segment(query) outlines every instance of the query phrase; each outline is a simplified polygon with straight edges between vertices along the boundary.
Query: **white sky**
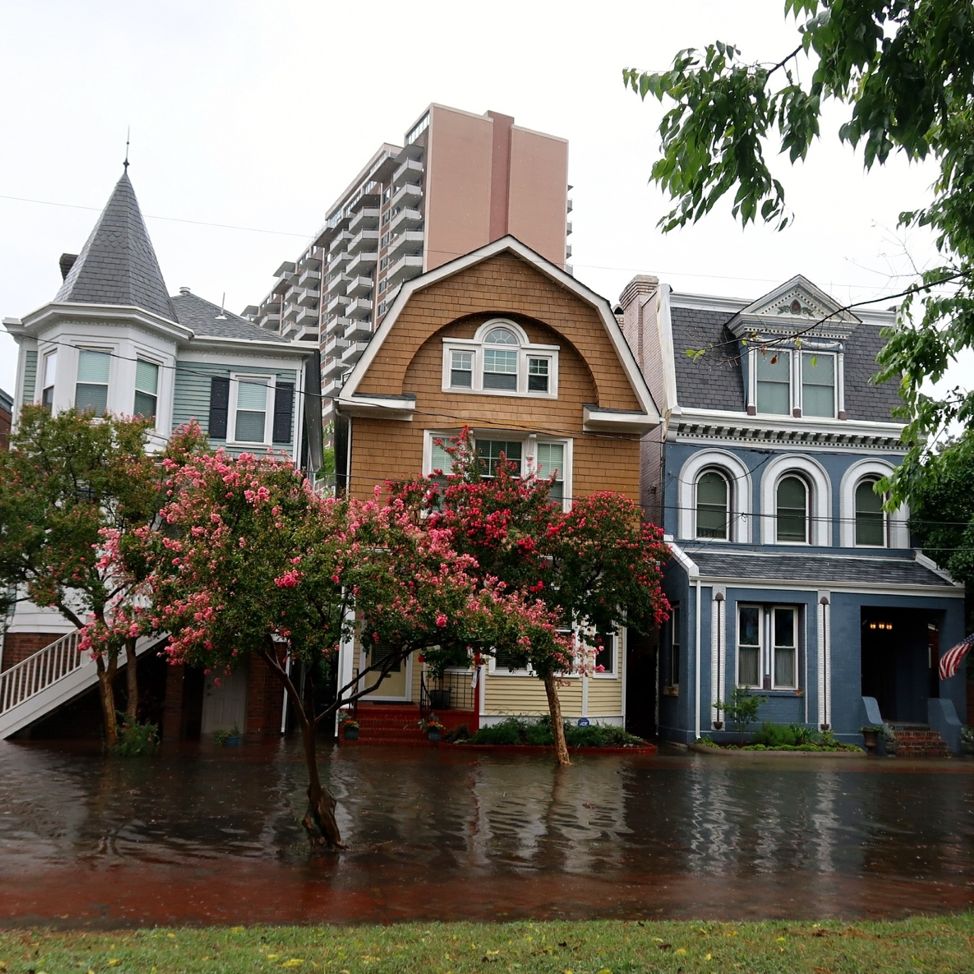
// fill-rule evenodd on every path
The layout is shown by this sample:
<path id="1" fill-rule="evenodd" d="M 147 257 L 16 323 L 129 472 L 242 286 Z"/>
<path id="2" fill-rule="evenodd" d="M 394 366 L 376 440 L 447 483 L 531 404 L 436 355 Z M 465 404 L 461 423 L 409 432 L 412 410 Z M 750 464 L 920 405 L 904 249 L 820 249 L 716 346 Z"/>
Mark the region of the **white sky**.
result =
<path id="1" fill-rule="evenodd" d="M 667 0 L 541 3 L 501 0 L 479 5 L 438 2 L 343 4 L 298 0 L 123 0 L 0 0 L 0 316 L 22 316 L 52 299 L 60 283 L 59 254 L 79 251 L 122 170 L 126 126 L 131 126 L 131 176 L 171 294 L 184 285 L 236 312 L 265 295 L 279 261 L 293 258 L 317 229 L 327 207 L 381 142 L 397 142 L 430 101 L 479 113 L 492 109 L 515 116 L 516 123 L 569 139 L 575 275 L 614 301 L 633 273 L 656 273 L 677 289 L 755 298 L 799 271 L 842 301 L 882 296 L 905 286 L 901 274 L 932 259 L 927 240 L 896 231 L 897 213 L 923 203 L 932 173 L 897 163 L 864 177 L 858 157 L 828 138 L 804 167 L 780 172 L 798 222 L 784 233 L 736 227 L 725 210 L 690 230 L 661 235 L 654 225 L 669 205 L 646 180 L 656 154 L 659 105 L 642 102 L 621 83 L 621 68 L 663 69 L 678 49 L 718 39 L 735 41 L 748 56 L 775 62 L 794 46 L 794 28 L 782 18 L 783 0 Z M 16 346 L 0 333 L 0 387 L 13 393 Z"/>

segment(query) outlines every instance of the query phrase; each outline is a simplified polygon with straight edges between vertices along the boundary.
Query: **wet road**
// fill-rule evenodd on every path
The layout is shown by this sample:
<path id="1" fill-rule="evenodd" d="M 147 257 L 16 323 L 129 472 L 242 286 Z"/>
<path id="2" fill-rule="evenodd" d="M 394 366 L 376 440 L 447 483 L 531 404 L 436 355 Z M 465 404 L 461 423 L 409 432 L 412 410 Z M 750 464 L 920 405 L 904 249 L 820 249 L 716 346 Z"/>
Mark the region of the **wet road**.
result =
<path id="1" fill-rule="evenodd" d="M 974 762 L 806 759 L 746 763 L 696 755 L 577 757 L 573 768 L 557 771 L 546 756 L 475 753 L 454 749 L 325 748 L 322 770 L 339 800 L 339 820 L 349 851 L 310 860 L 301 826 L 303 766 L 295 744 L 277 743 L 220 749 L 207 742 L 145 760 L 110 760 L 82 748 L 67 751 L 50 744 L 0 744 L 0 924 L 110 927 L 144 924 L 627 917 L 740 919 L 889 917 L 960 910 L 974 905 Z"/>

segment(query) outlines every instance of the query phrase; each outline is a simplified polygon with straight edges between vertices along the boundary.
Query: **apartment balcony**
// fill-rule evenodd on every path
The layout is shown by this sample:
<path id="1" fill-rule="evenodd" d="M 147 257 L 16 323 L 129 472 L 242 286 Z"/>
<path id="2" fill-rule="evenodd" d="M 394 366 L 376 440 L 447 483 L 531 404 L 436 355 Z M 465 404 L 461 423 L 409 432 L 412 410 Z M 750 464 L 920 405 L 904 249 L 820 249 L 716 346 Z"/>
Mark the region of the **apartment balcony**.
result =
<path id="1" fill-rule="evenodd" d="M 309 347 L 318 342 L 318 329 L 317 324 L 304 324 L 306 325 L 296 327 L 292 336 L 292 340 L 308 345 Z"/>
<path id="2" fill-rule="evenodd" d="M 364 250 L 377 250 L 378 244 L 379 234 L 377 230 L 362 230 L 354 237 L 348 245 L 348 250 L 349 254 L 354 256 Z"/>
<path id="3" fill-rule="evenodd" d="M 296 267 L 295 262 L 291 261 L 283 261 L 275 271 L 273 276 L 282 279 L 287 278 L 296 271 Z"/>
<path id="4" fill-rule="evenodd" d="M 332 334 L 324 343 L 322 347 L 322 353 L 325 357 L 332 358 L 336 356 L 340 356 L 341 352 L 347 347 L 348 342 L 342 335 L 336 334 Z"/>
<path id="5" fill-rule="evenodd" d="M 346 274 L 350 277 L 370 275 L 378 260 L 378 255 L 376 250 L 370 251 L 363 251 L 353 256 L 346 268 Z"/>
<path id="6" fill-rule="evenodd" d="M 300 328 L 312 327 L 317 335 L 319 323 L 319 313 L 317 309 L 306 308 L 302 308 L 298 313 L 294 319 L 296 325 Z"/>
<path id="7" fill-rule="evenodd" d="M 298 286 L 306 289 L 311 288 L 316 289 L 320 287 L 321 279 L 319 268 L 307 268 L 299 274 L 298 281 Z"/>
<path id="8" fill-rule="evenodd" d="M 300 259 L 297 263 L 297 269 L 299 273 L 308 269 L 320 270 L 321 264 L 322 263 L 320 250 L 315 247 L 311 247 Z"/>
<path id="9" fill-rule="evenodd" d="M 389 230 L 394 233 L 409 230 L 414 230 L 422 226 L 423 220 L 423 215 L 421 211 L 417 209 L 408 207 L 401 209 L 391 219 L 389 225 Z"/>
<path id="10" fill-rule="evenodd" d="M 350 321 L 345 315 L 333 315 L 325 319 L 322 324 L 322 336 L 325 341 L 334 336 L 343 336 L 344 332 Z"/>
<path id="11" fill-rule="evenodd" d="M 378 207 L 364 207 L 354 214 L 349 223 L 349 232 L 354 235 L 364 230 L 373 230 L 378 228 L 380 215 Z"/>
<path id="12" fill-rule="evenodd" d="M 295 322 L 300 313 L 305 310 L 299 304 L 286 304 L 283 316 L 283 320 L 289 322 Z"/>
<path id="13" fill-rule="evenodd" d="M 414 230 L 412 231 L 404 231 L 398 234 L 391 240 L 388 250 L 388 256 L 397 258 L 407 254 L 414 255 L 422 255 L 425 235 L 422 231 Z"/>
<path id="14" fill-rule="evenodd" d="M 351 301 L 346 310 L 347 317 L 356 320 L 371 320 L 372 311 L 373 305 L 371 300 L 367 298 L 361 297 Z"/>
<path id="15" fill-rule="evenodd" d="M 373 285 L 373 281 L 371 277 L 361 276 L 357 276 L 350 279 L 345 292 L 347 296 L 352 298 L 363 297 L 368 297 L 371 293 Z"/>
<path id="16" fill-rule="evenodd" d="M 399 183 L 407 179 L 412 182 L 421 182 L 425 167 L 421 161 L 407 158 L 395 171 L 393 175 L 392 181 L 394 185 Z"/>
<path id="17" fill-rule="evenodd" d="M 371 323 L 368 319 L 351 319 L 343 332 L 343 336 L 346 342 L 356 342 L 367 341 L 372 334 Z"/>
<path id="18" fill-rule="evenodd" d="M 279 308 L 276 308 L 262 312 L 257 319 L 257 324 L 262 328 L 276 333 L 280 330 L 281 316 Z"/>
<path id="19" fill-rule="evenodd" d="M 566 211 L 569 215 L 573 210 L 573 202 L 571 198 L 567 198 Z"/>
<path id="20" fill-rule="evenodd" d="M 242 311 L 241 316 L 246 318 L 254 322 L 258 319 L 260 312 L 258 305 L 248 305 Z"/>
<path id="21" fill-rule="evenodd" d="M 341 362 L 343 366 L 347 368 L 352 366 L 360 358 L 368 343 L 364 342 L 351 342 L 343 351 L 341 357 Z"/>
<path id="22" fill-rule="evenodd" d="M 364 191 L 352 201 L 349 207 L 350 214 L 355 215 L 364 209 L 378 207 L 380 200 L 380 194 L 373 188 Z"/>
<path id="23" fill-rule="evenodd" d="M 325 307 L 325 311 L 326 315 L 331 315 L 336 314 L 345 315 L 347 306 L 350 300 L 345 294 L 337 294 L 329 299 Z"/>
<path id="24" fill-rule="evenodd" d="M 405 255 L 388 267 L 386 271 L 386 278 L 391 285 L 405 281 L 417 276 L 422 273 L 422 265 L 423 261 L 421 256 Z"/>
<path id="25" fill-rule="evenodd" d="M 288 288 L 284 295 L 284 304 L 297 304 L 304 295 L 306 289 L 293 285 Z"/>
<path id="26" fill-rule="evenodd" d="M 325 291 L 328 299 L 336 294 L 344 294 L 349 280 L 347 276 L 339 272 L 328 278 L 325 287 Z"/>
<path id="27" fill-rule="evenodd" d="M 573 225 L 571 221 L 566 221 L 566 236 L 572 234 L 573 230 Z"/>
<path id="28" fill-rule="evenodd" d="M 340 375 L 332 378 L 322 389 L 322 395 L 324 399 L 333 399 L 337 397 L 342 387 L 342 383 Z M 340 371 L 344 369 L 339 361 L 339 363 Z"/>
<path id="29" fill-rule="evenodd" d="M 571 259 L 573 252 L 572 247 L 569 243 L 566 247 L 566 260 Z"/>
<path id="30" fill-rule="evenodd" d="M 329 262 L 327 266 L 327 273 L 330 276 L 340 271 L 348 263 L 350 256 L 345 248 L 340 250 L 330 252 L 329 258 Z"/>
<path id="31" fill-rule="evenodd" d="M 298 304 L 304 308 L 318 309 L 319 303 L 319 297 L 320 293 L 318 288 L 306 290 L 302 296 L 298 299 Z"/>
<path id="32" fill-rule="evenodd" d="M 421 185 L 410 183 L 406 183 L 395 192 L 390 201 L 390 206 L 394 207 L 399 206 L 407 207 L 411 205 L 415 208 L 415 205 L 422 199 L 423 191 Z"/>

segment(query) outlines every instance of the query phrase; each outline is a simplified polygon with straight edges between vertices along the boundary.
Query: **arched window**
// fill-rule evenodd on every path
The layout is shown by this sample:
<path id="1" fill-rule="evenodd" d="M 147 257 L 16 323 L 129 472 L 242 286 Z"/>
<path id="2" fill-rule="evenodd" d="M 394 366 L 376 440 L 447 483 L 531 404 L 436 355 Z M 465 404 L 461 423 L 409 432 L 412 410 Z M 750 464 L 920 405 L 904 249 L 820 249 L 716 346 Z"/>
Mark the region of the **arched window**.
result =
<path id="1" fill-rule="evenodd" d="M 696 537 L 727 540 L 728 536 L 729 520 L 729 491 L 728 482 L 722 474 L 712 469 L 703 473 L 697 481 L 696 498 Z"/>
<path id="2" fill-rule="evenodd" d="M 880 547 L 886 545 L 885 515 L 883 509 L 883 497 L 875 491 L 876 478 L 866 478 L 859 483 L 855 492 L 855 545 L 860 546 L 873 546 Z"/>
<path id="3" fill-rule="evenodd" d="M 776 494 L 776 538 L 777 542 L 808 543 L 808 487 L 804 480 L 798 476 L 790 475 L 784 477 L 779 481 Z"/>
<path id="4" fill-rule="evenodd" d="M 451 391 L 553 398 L 557 397 L 557 347 L 532 343 L 522 328 L 513 322 L 489 322 L 479 328 L 473 339 L 452 338 L 444 340 L 443 389 Z"/>

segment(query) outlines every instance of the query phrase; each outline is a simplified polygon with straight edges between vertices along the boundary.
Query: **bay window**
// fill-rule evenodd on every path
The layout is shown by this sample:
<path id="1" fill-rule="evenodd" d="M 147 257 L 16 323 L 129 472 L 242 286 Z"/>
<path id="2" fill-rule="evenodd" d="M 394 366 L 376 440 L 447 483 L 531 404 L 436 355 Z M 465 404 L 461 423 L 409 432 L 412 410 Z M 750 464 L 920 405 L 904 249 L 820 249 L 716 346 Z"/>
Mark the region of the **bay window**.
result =
<path id="1" fill-rule="evenodd" d="M 107 410 L 111 356 L 108 352 L 90 349 L 79 349 L 78 366 L 75 396 L 75 407 L 80 411 L 88 411 L 102 416 Z"/>

